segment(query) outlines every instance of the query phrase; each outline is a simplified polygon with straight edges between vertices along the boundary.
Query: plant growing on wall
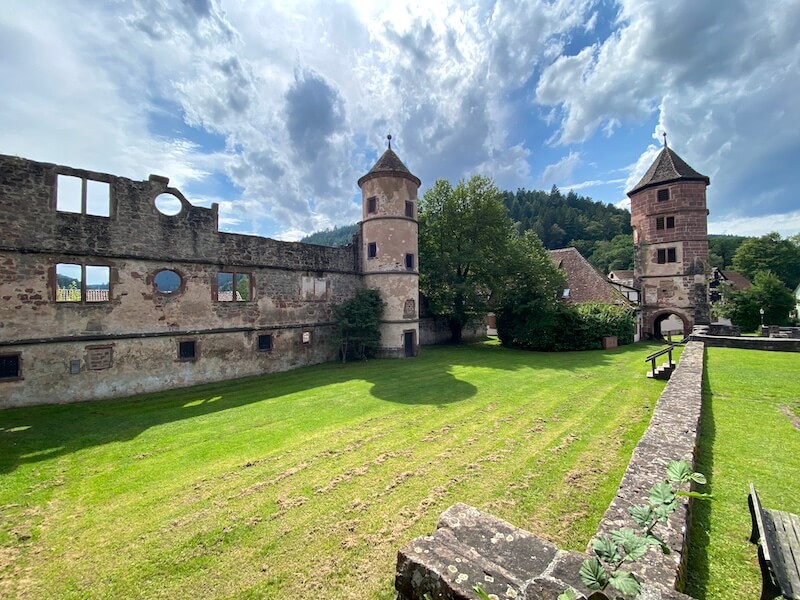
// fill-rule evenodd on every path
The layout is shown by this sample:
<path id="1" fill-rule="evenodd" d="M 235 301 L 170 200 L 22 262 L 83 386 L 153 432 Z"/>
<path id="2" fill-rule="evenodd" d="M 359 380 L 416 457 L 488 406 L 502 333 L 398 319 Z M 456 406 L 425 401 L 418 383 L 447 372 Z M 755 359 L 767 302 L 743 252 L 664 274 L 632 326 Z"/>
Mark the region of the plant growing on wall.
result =
<path id="1" fill-rule="evenodd" d="M 597 592 L 591 598 L 612 598 L 619 600 L 627 596 L 636 596 L 642 588 L 635 575 L 620 568 L 627 562 L 633 562 L 644 556 L 649 546 L 656 545 L 667 555 L 670 551 L 669 546 L 654 532 L 659 523 L 665 523 L 679 505 L 678 497 L 682 496 L 709 500 L 711 495 L 678 489 L 681 485 L 692 482 L 706 484 L 705 476 L 692 470 L 686 460 L 673 461 L 667 466 L 667 480 L 651 487 L 646 504 L 630 506 L 628 512 L 640 528 L 640 534 L 630 528 L 620 528 L 609 535 L 597 538 L 591 546 L 596 556 L 583 561 L 578 574 L 586 587 Z M 570 587 L 559 596 L 558 600 L 575 600 L 579 595 Z M 610 587 L 613 591 L 611 597 L 606 592 Z"/>
<path id="2" fill-rule="evenodd" d="M 339 331 L 340 345 L 340 350 L 342 361 L 346 361 L 348 355 L 352 357 L 363 358 L 370 356 L 379 343 L 381 337 L 379 327 L 380 321 L 385 305 L 381 300 L 379 292 L 373 289 L 359 289 L 352 298 L 333 308 L 334 317 Z"/>

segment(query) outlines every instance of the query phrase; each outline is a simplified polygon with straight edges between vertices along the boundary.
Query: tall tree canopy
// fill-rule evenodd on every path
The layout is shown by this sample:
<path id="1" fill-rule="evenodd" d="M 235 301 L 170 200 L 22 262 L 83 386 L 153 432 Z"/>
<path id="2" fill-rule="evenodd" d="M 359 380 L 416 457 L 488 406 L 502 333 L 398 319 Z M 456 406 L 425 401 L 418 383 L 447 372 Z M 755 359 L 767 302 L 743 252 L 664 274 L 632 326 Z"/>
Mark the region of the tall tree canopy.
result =
<path id="1" fill-rule="evenodd" d="M 489 295 L 502 277 L 513 233 L 513 225 L 507 214 L 501 193 L 487 177 L 474 176 L 468 181 L 461 181 L 454 187 L 444 179 L 437 180 L 424 195 L 419 204 L 419 223 L 420 287 L 435 314 L 448 317 L 453 341 L 460 341 L 462 328 L 472 318 L 485 316 Z"/>
<path id="2" fill-rule="evenodd" d="M 745 331 L 752 331 L 758 328 L 761 322 L 760 309 L 764 310 L 763 320 L 765 325 L 787 325 L 789 321 L 789 313 L 794 307 L 794 296 L 779 278 L 771 272 L 765 271 L 760 271 L 755 274 L 753 286 L 745 290 L 737 291 L 727 291 L 723 294 L 724 299 L 720 311 L 723 316 L 730 318 L 733 323 L 741 327 Z"/>
<path id="3" fill-rule="evenodd" d="M 736 270 L 752 280 L 758 271 L 769 271 L 776 275 L 787 287 L 794 289 L 800 282 L 800 244 L 794 243 L 792 239 L 782 239 L 779 233 L 773 232 L 760 237 L 747 239 L 739 246 L 733 258 L 733 265 Z"/>

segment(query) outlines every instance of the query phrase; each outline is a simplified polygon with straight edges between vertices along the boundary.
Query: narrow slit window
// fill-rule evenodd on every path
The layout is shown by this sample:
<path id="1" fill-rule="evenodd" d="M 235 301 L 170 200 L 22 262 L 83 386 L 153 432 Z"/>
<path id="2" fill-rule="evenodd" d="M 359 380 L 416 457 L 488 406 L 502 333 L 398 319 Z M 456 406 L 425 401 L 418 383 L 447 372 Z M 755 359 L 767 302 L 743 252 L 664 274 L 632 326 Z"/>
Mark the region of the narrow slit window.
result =
<path id="1" fill-rule="evenodd" d="M 373 196 L 367 199 L 367 211 L 370 215 L 377 212 L 377 197 Z"/>
<path id="2" fill-rule="evenodd" d="M 377 243 L 371 241 L 368 245 L 368 258 L 372 259 L 377 257 Z"/>
<path id="3" fill-rule="evenodd" d="M 8 354 L 4 355 L 0 355 L 0 381 L 5 380 L 15 380 L 21 378 L 21 361 L 20 354 Z"/>
<path id="4" fill-rule="evenodd" d="M 656 220 L 656 230 L 663 230 L 665 227 L 665 221 L 664 217 L 657 217 Z"/>
<path id="5" fill-rule="evenodd" d="M 407 270 L 413 270 L 414 268 L 414 254 L 409 253 L 405 255 L 405 266 Z"/>
<path id="6" fill-rule="evenodd" d="M 667 251 L 667 262 L 669 263 L 673 263 L 677 262 L 676 253 L 676 249 L 674 248 L 668 248 Z"/>
<path id="7" fill-rule="evenodd" d="M 415 217 L 414 216 L 414 206 L 413 202 L 409 201 L 405 201 L 405 216 L 411 218 Z"/>
<path id="8" fill-rule="evenodd" d="M 666 217 L 666 229 L 674 229 L 675 227 L 675 217 L 673 216 L 669 216 L 671 217 Z"/>

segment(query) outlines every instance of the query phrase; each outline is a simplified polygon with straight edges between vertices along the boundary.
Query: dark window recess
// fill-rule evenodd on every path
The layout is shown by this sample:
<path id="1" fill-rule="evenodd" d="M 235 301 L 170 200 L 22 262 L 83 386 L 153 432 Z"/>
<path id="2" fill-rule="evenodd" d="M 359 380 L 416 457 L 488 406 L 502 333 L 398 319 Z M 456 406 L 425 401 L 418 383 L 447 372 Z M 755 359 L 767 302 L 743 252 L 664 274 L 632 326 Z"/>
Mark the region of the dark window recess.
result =
<path id="1" fill-rule="evenodd" d="M 677 262 L 676 253 L 676 248 L 668 248 L 664 249 L 657 249 L 657 260 L 658 264 L 673 263 Z"/>
<path id="2" fill-rule="evenodd" d="M 415 217 L 414 216 L 414 207 L 413 202 L 407 201 L 405 203 L 405 216 L 411 218 Z"/>
<path id="3" fill-rule="evenodd" d="M 196 341 L 183 341 L 179 342 L 179 359 L 184 360 L 190 360 L 196 358 Z"/>
<path id="4" fill-rule="evenodd" d="M 374 197 L 369 197 L 367 200 L 367 212 L 371 214 L 377 212 L 377 198 L 373 196 Z"/>
<path id="5" fill-rule="evenodd" d="M 0 380 L 7 379 L 17 379 L 21 377 L 21 363 L 19 354 L 13 355 L 0 355 Z"/>
<path id="6" fill-rule="evenodd" d="M 657 191 L 657 201 L 666 201 L 670 199 L 670 190 L 667 188 L 663 189 L 661 189 Z"/>
<path id="7" fill-rule="evenodd" d="M 666 217 L 666 227 L 667 229 L 671 229 L 675 228 L 675 217 L 671 216 L 670 217 Z"/>
<path id="8" fill-rule="evenodd" d="M 407 270 L 413 270 L 414 268 L 414 254 L 406 254 L 405 257 L 405 266 Z"/>
<path id="9" fill-rule="evenodd" d="M 663 230 L 665 227 L 665 221 L 664 217 L 657 217 L 656 220 L 656 229 L 659 230 Z"/>
<path id="10" fill-rule="evenodd" d="M 368 258 L 376 258 L 377 254 L 377 244 L 374 242 L 372 242 L 368 244 Z"/>
<path id="11" fill-rule="evenodd" d="M 270 351 L 272 348 L 272 335 L 268 334 L 263 334 L 258 336 L 258 350 L 262 352 Z"/>

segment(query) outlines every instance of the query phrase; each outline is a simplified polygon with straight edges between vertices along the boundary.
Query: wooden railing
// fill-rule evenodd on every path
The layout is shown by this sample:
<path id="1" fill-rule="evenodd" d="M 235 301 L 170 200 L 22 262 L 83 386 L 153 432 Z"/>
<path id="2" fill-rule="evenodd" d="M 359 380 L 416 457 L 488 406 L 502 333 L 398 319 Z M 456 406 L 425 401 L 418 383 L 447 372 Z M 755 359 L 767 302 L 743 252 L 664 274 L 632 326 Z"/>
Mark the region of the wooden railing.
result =
<path id="1" fill-rule="evenodd" d="M 668 364 L 672 366 L 672 352 L 674 348 L 674 345 L 670 345 L 665 348 L 659 351 L 648 356 L 645 360 L 645 362 L 651 362 L 651 369 L 653 376 L 655 376 L 656 366 L 656 359 L 664 354 L 668 354 Z"/>

